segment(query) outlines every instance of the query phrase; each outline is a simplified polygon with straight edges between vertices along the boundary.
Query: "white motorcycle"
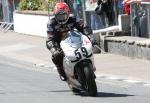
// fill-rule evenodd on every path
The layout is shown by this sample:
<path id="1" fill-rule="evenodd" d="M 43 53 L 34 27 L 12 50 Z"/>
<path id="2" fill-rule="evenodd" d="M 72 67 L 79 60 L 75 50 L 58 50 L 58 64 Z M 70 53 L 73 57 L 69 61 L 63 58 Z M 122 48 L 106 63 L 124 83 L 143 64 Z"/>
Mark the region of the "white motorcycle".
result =
<path id="1" fill-rule="evenodd" d="M 65 73 L 67 78 L 67 82 L 70 89 L 75 93 L 79 93 L 82 91 L 86 92 L 89 96 L 96 96 L 97 94 L 97 86 L 95 80 L 96 77 L 94 73 L 95 70 L 94 63 L 92 48 L 92 44 L 88 37 L 84 35 L 83 36 L 80 32 L 73 30 L 74 31 L 70 31 L 67 33 L 67 37 L 63 40 L 62 40 L 60 44 L 62 49 L 63 49 L 65 55 L 63 59 L 63 65 Z"/>

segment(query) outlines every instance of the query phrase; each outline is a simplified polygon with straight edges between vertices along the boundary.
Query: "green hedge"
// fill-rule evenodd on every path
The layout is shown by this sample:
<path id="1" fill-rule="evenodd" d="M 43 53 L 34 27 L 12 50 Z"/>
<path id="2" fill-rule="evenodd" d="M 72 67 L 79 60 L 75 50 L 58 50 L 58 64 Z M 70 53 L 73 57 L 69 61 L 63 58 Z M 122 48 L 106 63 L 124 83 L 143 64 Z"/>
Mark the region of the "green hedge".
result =
<path id="1" fill-rule="evenodd" d="M 21 0 L 19 4 L 19 5 L 18 9 L 21 10 L 47 10 L 48 8 L 48 2 L 47 4 L 45 0 Z"/>
<path id="2" fill-rule="evenodd" d="M 55 4 L 56 6 L 57 0 L 50 0 L 48 1 L 50 5 L 49 4 L 49 9 L 51 13 L 53 11 Z"/>

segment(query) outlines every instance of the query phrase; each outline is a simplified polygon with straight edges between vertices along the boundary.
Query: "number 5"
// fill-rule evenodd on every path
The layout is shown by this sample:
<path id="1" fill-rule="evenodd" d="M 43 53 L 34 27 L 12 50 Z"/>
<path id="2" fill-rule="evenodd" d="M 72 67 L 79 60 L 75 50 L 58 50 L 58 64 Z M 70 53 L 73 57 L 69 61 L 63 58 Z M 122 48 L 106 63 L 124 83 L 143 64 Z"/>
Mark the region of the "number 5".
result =
<path id="1" fill-rule="evenodd" d="M 82 57 L 79 51 L 78 50 L 78 49 L 74 51 L 76 56 L 77 60 L 80 60 Z"/>

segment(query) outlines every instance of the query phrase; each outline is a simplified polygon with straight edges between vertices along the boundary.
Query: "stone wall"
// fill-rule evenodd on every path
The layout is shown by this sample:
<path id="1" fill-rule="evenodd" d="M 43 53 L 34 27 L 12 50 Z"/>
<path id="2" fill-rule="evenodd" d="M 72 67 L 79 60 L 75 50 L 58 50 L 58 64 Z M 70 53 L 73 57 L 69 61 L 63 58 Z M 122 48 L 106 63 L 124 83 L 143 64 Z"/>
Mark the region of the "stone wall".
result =
<path id="1" fill-rule="evenodd" d="M 105 47 L 105 51 L 111 53 L 119 55 L 121 55 L 135 58 L 139 58 L 146 59 L 150 60 L 150 39 L 143 38 L 137 37 L 123 36 L 119 36 L 117 37 L 106 37 L 105 42 L 106 43 Z"/>

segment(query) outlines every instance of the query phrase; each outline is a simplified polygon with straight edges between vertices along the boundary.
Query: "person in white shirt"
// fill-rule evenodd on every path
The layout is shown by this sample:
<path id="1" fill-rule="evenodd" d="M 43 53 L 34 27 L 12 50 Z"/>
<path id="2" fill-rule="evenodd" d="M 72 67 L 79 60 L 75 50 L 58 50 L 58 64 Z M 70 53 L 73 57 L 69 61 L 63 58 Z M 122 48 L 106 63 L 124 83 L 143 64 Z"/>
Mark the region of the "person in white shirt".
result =
<path id="1" fill-rule="evenodd" d="M 94 30 L 96 30 L 104 28 L 104 25 L 102 24 L 101 17 L 100 16 L 96 14 L 95 9 L 97 6 L 97 0 L 86 0 L 86 11 L 89 11 L 90 13 L 91 18 L 90 16 L 91 21 L 90 24 L 91 24 L 91 28 Z"/>

